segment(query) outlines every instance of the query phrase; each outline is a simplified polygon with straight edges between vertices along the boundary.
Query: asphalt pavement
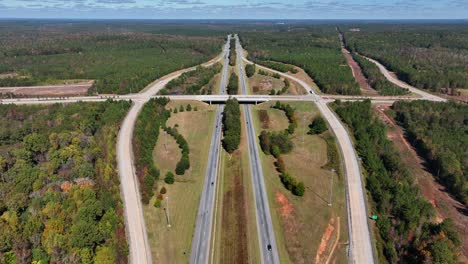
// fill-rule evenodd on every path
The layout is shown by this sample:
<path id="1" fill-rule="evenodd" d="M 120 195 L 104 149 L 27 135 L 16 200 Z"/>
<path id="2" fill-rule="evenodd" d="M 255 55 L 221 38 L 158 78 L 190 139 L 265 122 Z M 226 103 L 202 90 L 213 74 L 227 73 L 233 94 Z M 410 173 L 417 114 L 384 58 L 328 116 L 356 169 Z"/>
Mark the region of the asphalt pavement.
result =
<path id="1" fill-rule="evenodd" d="M 222 114 L 224 107 L 223 105 L 219 105 L 216 111 L 215 120 L 213 128 L 213 135 L 211 141 L 205 178 L 203 189 L 197 213 L 194 235 L 192 241 L 190 260 L 190 263 L 194 264 L 203 263 L 208 263 L 210 258 L 211 240 L 211 236 L 213 228 L 213 221 L 218 173 L 221 144 L 222 124 Z M 225 94 L 227 79 L 229 56 L 230 35 L 229 34 L 224 50 L 224 60 L 219 91 L 221 95 Z"/>
<path id="2" fill-rule="evenodd" d="M 256 140 L 256 135 L 250 108 L 250 105 L 244 105 L 244 121 L 246 122 L 247 140 L 249 151 L 250 167 L 255 204 L 258 236 L 262 263 L 280 263 L 274 231 L 271 217 L 268 199 L 265 186 L 262 165 L 260 158 L 258 146 Z M 241 93 L 245 95 L 247 92 L 247 88 L 242 57 L 243 57 L 243 51 L 237 35 L 236 36 L 236 45 L 237 61 L 239 69 L 239 75 L 241 86 Z"/>

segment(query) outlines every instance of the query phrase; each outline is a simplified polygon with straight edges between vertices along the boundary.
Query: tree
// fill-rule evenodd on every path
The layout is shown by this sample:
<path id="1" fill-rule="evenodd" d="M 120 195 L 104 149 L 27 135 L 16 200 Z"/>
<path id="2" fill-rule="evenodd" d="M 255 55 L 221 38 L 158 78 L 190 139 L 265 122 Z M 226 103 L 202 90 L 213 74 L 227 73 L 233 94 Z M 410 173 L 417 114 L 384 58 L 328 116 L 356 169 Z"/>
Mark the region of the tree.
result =
<path id="1" fill-rule="evenodd" d="M 233 95 L 238 93 L 238 76 L 233 72 L 230 77 L 228 83 L 227 88 L 228 94 Z"/>
<path id="2" fill-rule="evenodd" d="M 186 108 L 187 111 L 192 111 L 192 107 L 189 103 Z"/>
<path id="3" fill-rule="evenodd" d="M 248 64 L 245 66 L 245 70 L 247 77 L 251 77 L 255 74 L 256 68 L 255 64 Z"/>
<path id="4" fill-rule="evenodd" d="M 168 171 L 166 174 L 166 175 L 164 179 L 165 183 L 169 184 L 173 184 L 175 180 L 174 179 L 174 174 L 172 172 Z"/>
<path id="5" fill-rule="evenodd" d="M 112 249 L 112 248 L 104 246 L 98 246 L 96 250 L 96 255 L 94 259 L 94 263 L 97 264 L 111 264 L 116 263 L 115 253 Z"/>
<path id="6" fill-rule="evenodd" d="M 295 187 L 294 185 L 293 191 L 292 191 L 294 195 L 299 196 L 303 196 L 305 191 L 305 187 L 303 182 L 299 182 Z"/>
<path id="7" fill-rule="evenodd" d="M 223 112 L 223 139 L 222 141 L 224 149 L 229 153 L 231 153 L 239 147 L 240 141 L 241 128 L 240 119 L 240 109 L 238 101 L 234 98 L 235 99 L 229 99 L 226 101 L 226 105 Z"/>
<path id="8" fill-rule="evenodd" d="M 180 105 L 179 112 L 184 112 L 184 106 L 182 105 Z"/>
<path id="9" fill-rule="evenodd" d="M 312 135 L 319 134 L 320 134 L 327 130 L 327 127 L 326 122 L 321 116 L 317 116 L 309 126 L 310 130 L 309 130 L 308 134 L 314 134 Z"/>
<path id="10" fill-rule="evenodd" d="M 188 156 L 189 155 L 182 155 L 182 157 L 179 161 L 176 166 L 176 170 L 175 171 L 177 175 L 182 175 L 184 174 L 186 170 L 190 168 L 190 162 Z"/>

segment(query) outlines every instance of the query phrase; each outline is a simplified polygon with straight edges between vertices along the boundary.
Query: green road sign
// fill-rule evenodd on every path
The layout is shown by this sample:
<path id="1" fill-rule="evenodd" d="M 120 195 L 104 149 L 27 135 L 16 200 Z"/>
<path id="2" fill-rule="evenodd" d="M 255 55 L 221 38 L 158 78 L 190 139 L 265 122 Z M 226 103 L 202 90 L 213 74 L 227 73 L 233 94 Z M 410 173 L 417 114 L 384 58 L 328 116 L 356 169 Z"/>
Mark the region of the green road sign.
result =
<path id="1" fill-rule="evenodd" d="M 378 216 L 376 215 L 372 215 L 371 218 L 373 220 L 377 220 L 378 218 Z"/>

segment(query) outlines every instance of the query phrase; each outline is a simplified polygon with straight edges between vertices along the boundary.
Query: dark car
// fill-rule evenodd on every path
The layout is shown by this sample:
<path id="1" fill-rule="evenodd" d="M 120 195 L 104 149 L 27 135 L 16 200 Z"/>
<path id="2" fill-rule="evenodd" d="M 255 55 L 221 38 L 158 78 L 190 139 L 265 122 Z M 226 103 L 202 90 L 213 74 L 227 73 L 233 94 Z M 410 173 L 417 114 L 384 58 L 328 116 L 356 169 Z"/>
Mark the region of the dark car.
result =
<path id="1" fill-rule="evenodd" d="M 270 243 L 269 245 L 268 243 L 267 248 L 270 252 L 272 248 Z"/>

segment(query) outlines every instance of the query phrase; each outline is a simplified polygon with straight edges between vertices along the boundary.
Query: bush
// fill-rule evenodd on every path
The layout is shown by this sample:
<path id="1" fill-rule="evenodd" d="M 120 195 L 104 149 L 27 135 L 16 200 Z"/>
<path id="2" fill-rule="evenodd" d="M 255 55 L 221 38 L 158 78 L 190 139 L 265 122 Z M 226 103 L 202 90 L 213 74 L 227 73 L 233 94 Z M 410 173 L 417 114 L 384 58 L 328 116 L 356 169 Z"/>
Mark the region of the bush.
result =
<path id="1" fill-rule="evenodd" d="M 317 116 L 309 126 L 310 129 L 308 133 L 309 134 L 315 135 L 316 134 L 320 134 L 326 131 L 327 130 L 327 126 L 325 121 L 321 116 Z"/>
<path id="2" fill-rule="evenodd" d="M 255 74 L 256 68 L 255 64 L 248 64 L 245 66 L 245 70 L 247 77 L 251 77 Z"/>
<path id="3" fill-rule="evenodd" d="M 188 155 L 184 154 L 186 155 L 182 155 L 182 157 L 179 161 L 176 166 L 176 170 L 175 170 L 177 175 L 182 175 L 184 174 L 186 170 L 190 168 L 190 162 L 188 156 Z"/>
<path id="4" fill-rule="evenodd" d="M 156 201 L 154 203 L 154 207 L 159 208 L 161 207 L 162 203 L 162 201 L 158 199 L 156 199 Z"/>
<path id="5" fill-rule="evenodd" d="M 165 187 L 162 187 L 160 191 L 160 194 L 166 194 L 167 191 Z"/>
<path id="6" fill-rule="evenodd" d="M 187 111 L 192 111 L 192 107 L 189 103 L 186 108 Z"/>
<path id="7" fill-rule="evenodd" d="M 280 79 L 281 77 L 282 76 L 278 73 L 273 73 L 272 76 L 273 78 Z"/>
<path id="8" fill-rule="evenodd" d="M 194 111 L 198 111 L 198 107 L 196 105 L 194 108 Z"/>
<path id="9" fill-rule="evenodd" d="M 174 174 L 172 172 L 168 171 L 166 174 L 165 178 L 164 179 L 165 183 L 169 184 L 173 184 L 175 180 L 174 178 Z"/>
<path id="10" fill-rule="evenodd" d="M 184 112 L 184 106 L 182 105 L 180 105 L 179 112 Z"/>

